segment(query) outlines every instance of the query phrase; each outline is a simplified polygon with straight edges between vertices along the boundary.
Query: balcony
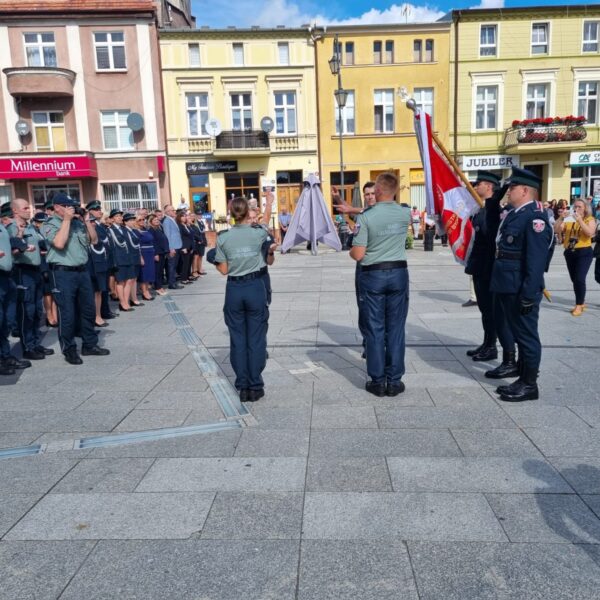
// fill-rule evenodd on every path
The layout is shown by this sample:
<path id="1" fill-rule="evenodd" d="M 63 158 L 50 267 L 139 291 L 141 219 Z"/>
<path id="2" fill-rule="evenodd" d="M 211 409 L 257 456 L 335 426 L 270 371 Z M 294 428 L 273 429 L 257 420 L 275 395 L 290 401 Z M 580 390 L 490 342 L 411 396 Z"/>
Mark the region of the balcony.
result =
<path id="1" fill-rule="evenodd" d="M 73 97 L 74 94 L 73 89 L 76 73 L 68 69 L 53 67 L 20 67 L 18 68 L 5 68 L 3 71 L 7 78 L 7 87 L 9 92 L 12 96 L 17 98 L 26 97 Z"/>
<path id="2" fill-rule="evenodd" d="M 587 143 L 587 129 L 582 125 L 585 121 L 581 119 L 557 119 L 549 123 L 519 122 L 511 128 L 506 129 L 504 139 L 504 146 L 507 154 L 529 154 L 556 151 L 569 151 L 584 147 Z M 549 121 L 552 119 L 537 119 L 537 121 Z"/>
<path id="3" fill-rule="evenodd" d="M 272 136 L 270 139 L 271 151 L 276 153 L 297 152 L 316 152 L 317 147 L 316 140 L 316 135 L 307 134 L 305 135 L 282 135 Z"/>
<path id="4" fill-rule="evenodd" d="M 225 131 L 216 137 L 216 142 L 213 153 L 216 156 L 238 156 L 242 155 L 253 156 L 261 156 L 270 154 L 269 135 L 261 130 L 246 130 L 244 131 Z"/>

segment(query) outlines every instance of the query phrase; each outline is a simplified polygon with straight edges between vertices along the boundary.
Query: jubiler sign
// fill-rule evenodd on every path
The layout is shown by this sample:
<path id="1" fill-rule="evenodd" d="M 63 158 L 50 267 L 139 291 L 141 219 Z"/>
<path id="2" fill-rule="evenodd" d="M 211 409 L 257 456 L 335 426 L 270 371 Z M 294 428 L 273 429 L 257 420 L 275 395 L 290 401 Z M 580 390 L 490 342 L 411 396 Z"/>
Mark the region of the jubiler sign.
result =
<path id="1" fill-rule="evenodd" d="M 462 157 L 462 169 L 465 171 L 471 171 L 479 169 L 487 170 L 500 169 L 506 169 L 520 166 L 520 161 L 518 156 L 506 155 L 494 155 L 472 156 L 465 156 Z"/>
<path id="2" fill-rule="evenodd" d="M 56 156 L 54 157 L 34 157 L 0 158 L 0 179 L 10 180 L 15 179 L 35 179 L 58 178 L 93 177 L 97 176 L 96 160 L 88 156 Z"/>

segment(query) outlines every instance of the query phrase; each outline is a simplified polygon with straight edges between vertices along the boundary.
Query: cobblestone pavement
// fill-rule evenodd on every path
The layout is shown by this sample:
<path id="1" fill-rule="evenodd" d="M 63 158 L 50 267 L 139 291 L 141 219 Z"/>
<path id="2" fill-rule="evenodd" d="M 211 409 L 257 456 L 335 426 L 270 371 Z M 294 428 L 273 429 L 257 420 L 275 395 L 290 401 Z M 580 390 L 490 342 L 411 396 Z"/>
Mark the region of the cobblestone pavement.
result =
<path id="1" fill-rule="evenodd" d="M 224 279 L 211 268 L 203 280 L 118 318 L 102 333 L 102 343 L 111 349 L 110 357 L 85 357 L 83 367 L 70 366 L 56 355 L 0 385 L 0 448 L 26 446 L 37 455 L 0 459 L 0 595 L 1 599 L 128 599 L 333 600 L 598 598 L 600 586 L 600 352 L 600 289 L 589 275 L 589 309 L 579 320 L 568 314 L 574 300 L 563 259 L 558 252 L 546 282 L 555 302 L 542 306 L 541 325 L 544 347 L 540 401 L 511 406 L 497 401 L 491 383 L 482 374 L 490 365 L 469 361 L 464 350 L 480 343 L 482 335 L 477 308 L 461 308 L 468 295 L 468 280 L 446 249 L 436 246 L 434 252 L 410 251 L 411 305 L 408 321 L 406 392 L 395 398 L 377 399 L 363 391 L 366 374 L 357 336 L 353 262 L 345 255 L 326 251 L 314 258 L 302 251 L 279 257 L 271 271 L 274 292 L 270 323 L 266 398 L 245 410 L 231 398 L 227 332 L 222 317 Z M 131 442 L 125 434 L 150 430 L 167 437 Z M 54 330 L 44 342 L 58 349 Z"/>

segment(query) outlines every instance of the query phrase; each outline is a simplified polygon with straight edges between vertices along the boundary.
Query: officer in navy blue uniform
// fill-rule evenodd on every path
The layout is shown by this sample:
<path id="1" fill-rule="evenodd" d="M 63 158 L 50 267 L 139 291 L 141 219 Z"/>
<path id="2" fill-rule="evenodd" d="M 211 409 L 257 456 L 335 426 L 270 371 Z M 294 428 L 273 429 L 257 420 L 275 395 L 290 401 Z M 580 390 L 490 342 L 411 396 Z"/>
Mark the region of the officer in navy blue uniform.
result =
<path id="1" fill-rule="evenodd" d="M 538 331 L 539 308 L 544 288 L 544 273 L 546 269 L 549 250 L 553 240 L 553 233 L 545 211 L 536 198 L 542 180 L 532 172 L 514 167 L 508 183 L 508 201 L 511 208 L 501 222 L 496 241 L 496 258 L 492 271 L 491 289 L 497 296 L 518 346 L 520 375 L 513 384 L 496 388 L 501 400 L 515 402 L 538 399 L 539 395 L 537 380 L 541 357 L 541 344 Z"/>
<path id="2" fill-rule="evenodd" d="M 108 289 L 108 274 L 110 262 L 109 255 L 110 244 L 108 230 L 100 222 L 102 215 L 102 210 L 101 203 L 97 200 L 93 200 L 86 205 L 90 222 L 94 223 L 98 240 L 96 244 L 91 244 L 89 250 L 89 260 L 88 264 L 91 278 L 95 294 L 96 310 L 96 320 L 95 325 L 98 327 L 107 327 L 107 323 L 97 321 L 101 314 L 102 294 L 107 295 Z"/>

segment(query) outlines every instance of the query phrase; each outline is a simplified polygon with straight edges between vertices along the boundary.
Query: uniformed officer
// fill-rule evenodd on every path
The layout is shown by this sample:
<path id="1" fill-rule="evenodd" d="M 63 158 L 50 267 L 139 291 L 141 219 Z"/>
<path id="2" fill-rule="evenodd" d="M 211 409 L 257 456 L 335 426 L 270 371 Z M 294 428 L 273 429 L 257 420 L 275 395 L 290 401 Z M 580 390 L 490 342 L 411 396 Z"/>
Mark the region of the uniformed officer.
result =
<path id="1" fill-rule="evenodd" d="M 80 320 L 82 343 L 81 355 L 108 355 L 110 350 L 98 346 L 98 336 L 94 328 L 95 310 L 93 288 L 87 266 L 89 244 L 97 244 L 98 240 L 94 226 L 87 219 L 83 221 L 81 215 L 75 215 L 74 201 L 65 194 L 58 194 L 54 199 L 55 216 L 42 226 L 42 232 L 49 245 L 47 258 L 53 286 L 53 295 L 58 307 L 59 315 L 59 339 L 62 351 L 67 362 L 77 365 L 83 362 L 78 352 L 74 338 L 77 320 Z M 80 315 L 75 311 L 79 307 Z"/>
<path id="2" fill-rule="evenodd" d="M 11 203 L 15 221 L 9 226 L 9 231 L 13 236 L 22 238 L 27 247 L 24 251 L 17 252 L 13 257 L 13 277 L 17 290 L 17 326 L 22 348 L 23 357 L 30 360 L 42 360 L 48 355 L 54 354 L 54 350 L 41 346 L 41 337 L 40 326 L 42 313 L 43 283 L 41 245 L 45 245 L 45 241 L 34 225 L 29 222 L 31 211 L 28 200 L 17 198 Z"/>
<path id="3" fill-rule="evenodd" d="M 409 284 L 405 245 L 410 219 L 410 209 L 395 203 L 394 198 L 398 191 L 398 178 L 390 172 L 378 175 L 375 184 L 376 205 L 365 210 L 357 219 L 357 227 L 350 256 L 361 263 L 361 271 L 359 277 L 359 287 L 362 298 L 359 309 L 365 311 L 365 331 L 367 372 L 371 379 L 366 384 L 366 390 L 377 396 L 395 396 L 404 391 L 405 387 L 401 379 L 405 371 L 404 357 L 405 353 L 405 329 L 409 300 Z"/>
<path id="4" fill-rule="evenodd" d="M 518 346 L 520 375 L 513 384 L 496 388 L 501 400 L 515 402 L 538 399 L 539 395 L 537 381 L 541 355 L 541 346 L 538 330 L 539 307 L 544 289 L 544 273 L 546 268 L 549 249 L 553 239 L 553 233 L 542 205 L 536 200 L 542 179 L 529 171 L 514 167 L 508 183 L 508 202 L 511 208 L 501 222 L 496 241 L 497 250 L 492 275 L 491 290 L 496 293 Z"/>
<path id="5" fill-rule="evenodd" d="M 113 249 L 113 261 L 115 270 L 116 288 L 119 301 L 119 309 L 123 312 L 127 312 L 135 310 L 130 306 L 131 286 L 131 281 L 134 276 L 133 258 L 130 253 L 130 249 L 127 239 L 127 231 L 123 223 L 123 211 L 117 209 L 113 209 L 110 214 L 110 218 L 113 222 L 109 230 Z"/>
<path id="6" fill-rule="evenodd" d="M 240 197 L 231 201 L 230 210 L 236 224 L 229 230 L 219 233 L 213 259 L 219 272 L 228 276 L 224 308 L 225 321 L 230 333 L 230 361 L 236 375 L 235 386 L 239 391 L 241 401 L 255 401 L 264 396 L 264 385 L 262 374 L 266 364 L 266 351 L 268 320 L 268 293 L 264 278 L 266 267 L 262 249 L 267 237 L 265 229 L 259 225 L 251 225 L 249 218 L 249 207 L 246 199 Z"/>
<path id="7" fill-rule="evenodd" d="M 140 275 L 142 263 L 142 257 L 141 253 L 139 231 L 132 226 L 136 219 L 136 214 L 126 212 L 123 216 L 123 223 L 125 231 L 125 238 L 127 242 L 129 254 L 132 260 L 133 266 L 132 277 L 129 282 L 130 290 L 130 294 L 129 301 L 131 305 L 141 307 L 145 303 L 137 301 L 137 282 Z"/>
<path id="8" fill-rule="evenodd" d="M 42 284 L 42 289 L 43 315 L 45 315 L 46 326 L 50 328 L 58 328 L 58 315 L 57 308 L 51 293 L 52 288 L 50 275 L 47 260 L 46 260 L 48 248 L 47 242 L 43 236 L 41 229 L 42 224 L 48 221 L 49 218 L 46 213 L 41 211 L 34 214 L 32 222 L 43 241 L 40 244 Z"/>
<path id="9" fill-rule="evenodd" d="M 17 325 L 17 291 L 14 279 L 10 277 L 9 284 L 9 292 L 6 298 L 6 319 L 11 337 L 19 337 Z M 0 206 L 0 223 L 8 229 L 12 225 L 14 218 L 11 203 L 9 202 Z M 13 251 L 23 250 L 25 247 L 20 236 L 16 237 L 11 233 L 11 242 Z"/>
<path id="10" fill-rule="evenodd" d="M 101 222 L 103 214 L 101 204 L 99 200 L 93 200 L 86 205 L 86 209 L 89 214 L 89 220 L 95 228 L 98 240 L 98 244 L 90 244 L 88 265 L 94 291 L 96 312 L 95 323 L 96 327 L 104 327 L 108 326 L 102 316 L 102 303 L 104 294 L 106 303 L 108 302 L 108 275 L 110 263 L 110 242 L 108 230 Z"/>

